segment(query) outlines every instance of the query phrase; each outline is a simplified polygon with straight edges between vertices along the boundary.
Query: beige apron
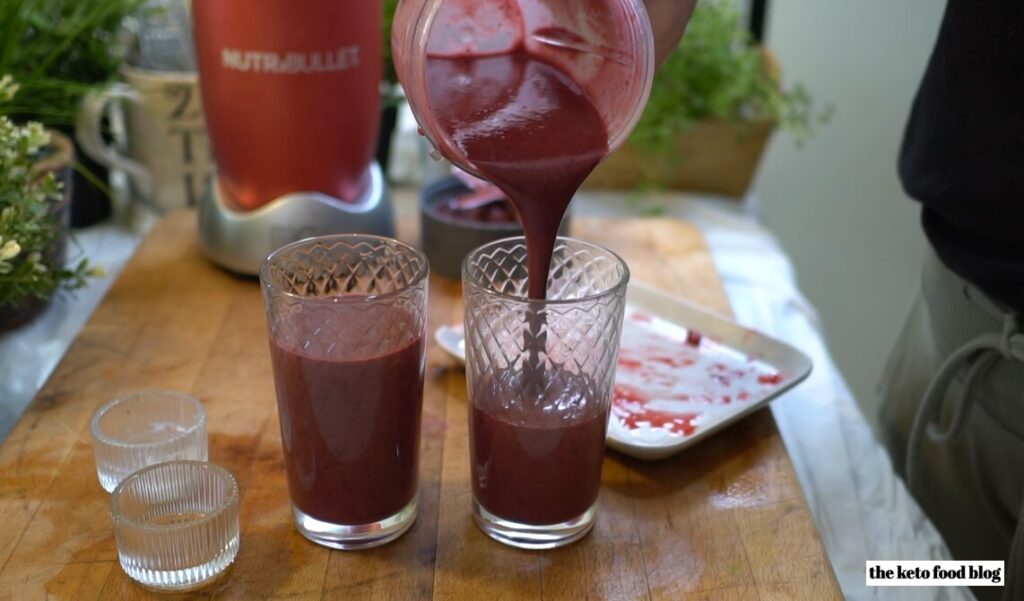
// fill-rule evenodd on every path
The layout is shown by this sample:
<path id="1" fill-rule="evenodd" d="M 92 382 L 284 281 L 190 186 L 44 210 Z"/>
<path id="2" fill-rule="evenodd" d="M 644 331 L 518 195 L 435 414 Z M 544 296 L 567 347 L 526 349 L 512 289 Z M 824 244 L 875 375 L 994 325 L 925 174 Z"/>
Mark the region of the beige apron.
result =
<path id="1" fill-rule="evenodd" d="M 975 588 L 973 592 L 981 600 L 1024 601 L 1024 388 L 1024 338 L 1016 315 L 946 268 L 933 253 L 926 259 L 920 291 L 883 375 L 879 391 L 881 398 L 879 425 L 881 437 L 909 489 L 942 534 L 957 560 L 1006 560 L 1007 581 L 1005 588 Z"/>

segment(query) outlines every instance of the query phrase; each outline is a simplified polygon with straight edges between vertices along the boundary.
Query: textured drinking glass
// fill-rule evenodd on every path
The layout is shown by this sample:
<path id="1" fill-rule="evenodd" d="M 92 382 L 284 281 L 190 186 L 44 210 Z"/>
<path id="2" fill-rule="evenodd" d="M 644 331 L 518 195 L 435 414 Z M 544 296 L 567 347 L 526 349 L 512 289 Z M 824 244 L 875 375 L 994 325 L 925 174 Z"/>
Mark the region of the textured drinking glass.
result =
<path id="1" fill-rule="evenodd" d="M 559 237 L 554 253 L 545 301 L 527 300 L 526 246 L 520 237 L 483 245 L 468 256 L 463 265 L 468 390 L 470 397 L 470 447 L 474 521 L 486 534 L 503 543 L 517 547 L 541 549 L 566 545 L 588 534 L 594 522 L 629 272 L 623 260 L 603 247 Z"/>
<path id="2" fill-rule="evenodd" d="M 239 492 L 235 479 L 227 470 L 212 464 L 195 461 L 172 461 L 151 466 L 134 473 L 121 482 L 111 495 L 111 512 L 120 563 L 127 575 L 147 587 L 167 591 L 184 591 L 202 587 L 216 579 L 234 560 L 240 544 L 239 513 Z"/>
<path id="3" fill-rule="evenodd" d="M 185 394 L 168 391 L 143 391 L 126 395 L 108 403 L 94 414 L 91 425 L 94 455 L 100 485 L 108 492 L 113 491 L 120 481 L 129 475 L 147 466 L 176 459 L 206 461 L 208 457 L 207 422 L 206 412 L 198 400 Z"/>
<path id="4" fill-rule="evenodd" d="M 277 250 L 264 262 L 261 271 L 285 460 L 294 519 L 299 531 L 313 542 L 333 548 L 356 549 L 380 545 L 400 537 L 416 518 L 428 270 L 427 260 L 418 250 L 394 240 L 366 235 L 338 235 L 299 241 Z"/>

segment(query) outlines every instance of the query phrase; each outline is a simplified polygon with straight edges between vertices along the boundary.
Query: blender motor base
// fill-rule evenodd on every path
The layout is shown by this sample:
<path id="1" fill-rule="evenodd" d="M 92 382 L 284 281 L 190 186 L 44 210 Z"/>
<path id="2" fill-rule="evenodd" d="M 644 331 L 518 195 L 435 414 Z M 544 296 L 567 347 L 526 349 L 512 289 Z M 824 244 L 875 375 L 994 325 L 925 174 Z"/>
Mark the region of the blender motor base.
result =
<path id="1" fill-rule="evenodd" d="M 364 196 L 358 203 L 346 203 L 320 193 L 299 192 L 282 196 L 253 211 L 238 211 L 228 207 L 217 189 L 201 204 L 198 212 L 200 241 L 203 251 L 211 261 L 228 270 L 247 275 L 257 275 L 263 261 L 269 254 L 288 243 L 309 237 L 342 233 L 360 233 L 395 237 L 394 213 L 382 171 L 376 163 L 370 167 L 370 183 Z"/>

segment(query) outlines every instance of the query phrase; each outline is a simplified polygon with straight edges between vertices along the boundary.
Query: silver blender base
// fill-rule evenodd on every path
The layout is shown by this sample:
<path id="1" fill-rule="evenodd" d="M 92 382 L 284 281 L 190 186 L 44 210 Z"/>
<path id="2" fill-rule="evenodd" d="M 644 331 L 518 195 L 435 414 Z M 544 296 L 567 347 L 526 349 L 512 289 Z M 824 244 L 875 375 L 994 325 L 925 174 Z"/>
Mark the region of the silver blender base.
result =
<path id="1" fill-rule="evenodd" d="M 200 241 L 204 252 L 211 261 L 228 270 L 246 275 L 257 275 L 263 261 L 270 253 L 284 245 L 300 239 L 316 236 L 341 233 L 365 233 L 391 237 L 395 235 L 394 215 L 391 201 L 380 166 L 374 163 L 370 167 L 370 183 L 363 198 L 358 203 L 345 203 L 320 193 L 297 192 L 280 197 L 254 211 L 237 211 L 226 206 L 216 186 L 214 193 L 201 203 L 198 212 Z"/>

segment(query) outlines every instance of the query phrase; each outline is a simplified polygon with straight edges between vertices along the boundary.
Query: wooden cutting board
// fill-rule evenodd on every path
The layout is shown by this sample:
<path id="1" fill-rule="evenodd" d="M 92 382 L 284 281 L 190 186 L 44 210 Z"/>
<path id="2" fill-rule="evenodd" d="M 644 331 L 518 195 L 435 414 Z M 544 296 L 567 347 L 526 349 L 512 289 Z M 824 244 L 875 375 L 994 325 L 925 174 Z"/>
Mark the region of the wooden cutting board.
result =
<path id="1" fill-rule="evenodd" d="M 89 417 L 103 402 L 128 391 L 163 387 L 189 392 L 204 401 L 210 420 L 210 459 L 235 473 L 242 492 L 242 544 L 229 578 L 193 596 L 232 599 L 645 599 L 698 600 L 841 599 L 840 592 L 770 412 L 764 410 L 703 444 L 661 463 L 643 463 L 609 452 L 605 463 L 598 521 L 594 531 L 580 543 L 552 552 L 527 552 L 504 547 L 481 534 L 471 522 L 465 375 L 431 340 L 427 356 L 419 519 L 410 532 L 394 544 L 364 552 L 331 551 L 306 541 L 292 528 L 259 283 L 229 275 L 203 260 L 196 239 L 194 213 L 166 216 L 152 231 L 0 451 L 0 598 L 69 600 L 161 598 L 132 583 L 119 567 L 108 511 L 108 496 L 97 483 L 88 433 Z M 725 313 L 729 307 L 701 234 L 689 225 L 671 220 L 578 221 L 575 235 L 609 246 L 627 258 L 635 278 Z M 436 278 L 431 283 L 429 328 L 462 320 L 459 284 Z M 402 218 L 402 237 L 411 240 L 416 221 L 407 214 Z"/>

